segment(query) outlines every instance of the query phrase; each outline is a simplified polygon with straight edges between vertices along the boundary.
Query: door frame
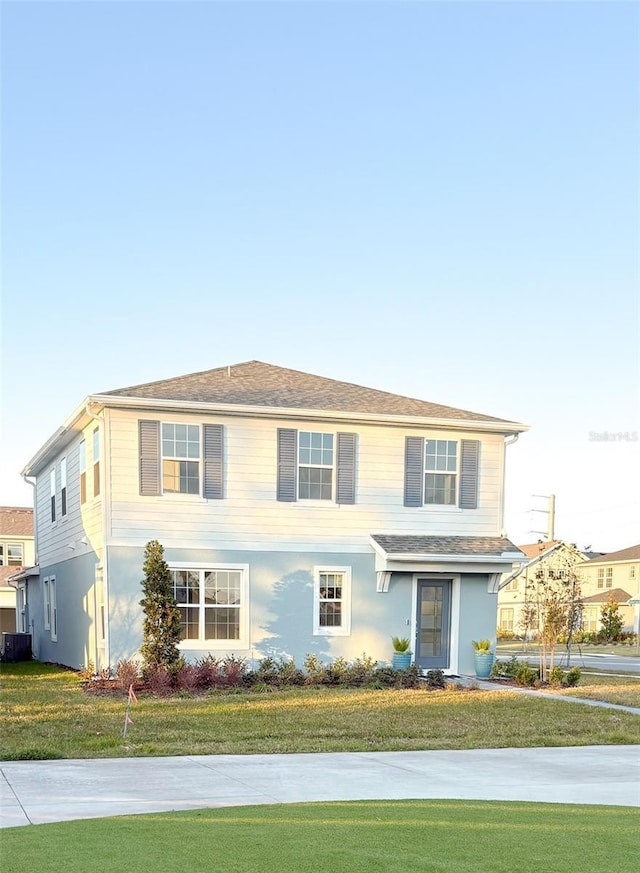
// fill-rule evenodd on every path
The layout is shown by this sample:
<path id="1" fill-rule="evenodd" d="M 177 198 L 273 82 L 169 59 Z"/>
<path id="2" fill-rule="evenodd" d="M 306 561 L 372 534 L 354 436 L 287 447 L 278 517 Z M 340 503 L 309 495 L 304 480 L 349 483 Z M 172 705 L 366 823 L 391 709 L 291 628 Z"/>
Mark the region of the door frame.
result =
<path id="1" fill-rule="evenodd" d="M 439 573 L 425 572 L 423 573 L 414 573 L 412 581 L 412 614 L 411 625 L 414 656 L 416 657 L 418 624 L 417 602 L 418 580 L 435 581 L 450 581 L 450 622 L 449 645 L 449 666 L 443 670 L 447 674 L 457 675 L 459 660 L 459 626 L 461 577 L 461 573 Z"/>

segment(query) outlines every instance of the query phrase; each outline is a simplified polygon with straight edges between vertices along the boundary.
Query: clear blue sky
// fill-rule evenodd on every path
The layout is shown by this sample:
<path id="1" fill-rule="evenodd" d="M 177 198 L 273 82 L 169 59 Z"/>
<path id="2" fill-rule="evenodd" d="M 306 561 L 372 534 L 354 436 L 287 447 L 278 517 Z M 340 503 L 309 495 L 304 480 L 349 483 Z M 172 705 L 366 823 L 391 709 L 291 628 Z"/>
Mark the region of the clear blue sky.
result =
<path id="1" fill-rule="evenodd" d="M 264 361 L 528 423 L 533 429 L 509 450 L 506 532 L 517 542 L 535 541 L 547 518 L 527 511 L 546 504 L 530 495 L 557 493 L 556 535 L 606 552 L 640 541 L 640 427 L 638 409 L 640 134 L 640 6 L 634 2 L 421 2 L 6 2 L 2 3 L 3 432 L 1 504 L 29 505 L 32 493 L 18 475 L 25 463 L 87 394 L 256 358 Z M 593 442 L 589 433 L 629 434 L 629 438 Z"/>

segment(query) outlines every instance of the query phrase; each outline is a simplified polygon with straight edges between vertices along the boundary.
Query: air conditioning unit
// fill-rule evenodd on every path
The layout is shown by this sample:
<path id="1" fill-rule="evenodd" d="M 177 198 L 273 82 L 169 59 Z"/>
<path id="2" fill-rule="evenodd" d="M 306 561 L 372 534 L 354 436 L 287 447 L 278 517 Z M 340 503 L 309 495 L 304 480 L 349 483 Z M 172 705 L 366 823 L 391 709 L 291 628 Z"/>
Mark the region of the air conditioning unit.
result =
<path id="1" fill-rule="evenodd" d="M 3 632 L 2 636 L 3 640 L 2 647 L 2 660 L 5 662 L 14 662 L 32 660 L 32 649 L 31 634 L 27 633 L 15 633 Z"/>

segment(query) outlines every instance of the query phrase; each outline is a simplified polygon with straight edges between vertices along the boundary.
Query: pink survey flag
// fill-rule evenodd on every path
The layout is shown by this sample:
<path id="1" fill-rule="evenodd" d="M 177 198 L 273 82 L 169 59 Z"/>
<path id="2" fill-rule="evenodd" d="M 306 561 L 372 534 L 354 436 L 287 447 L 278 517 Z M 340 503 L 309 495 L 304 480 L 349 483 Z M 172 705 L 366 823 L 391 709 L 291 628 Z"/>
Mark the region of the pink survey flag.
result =
<path id="1" fill-rule="evenodd" d="M 138 703 L 137 698 L 133 689 L 133 685 L 131 684 L 130 683 L 129 690 L 129 702 L 134 702 Z"/>

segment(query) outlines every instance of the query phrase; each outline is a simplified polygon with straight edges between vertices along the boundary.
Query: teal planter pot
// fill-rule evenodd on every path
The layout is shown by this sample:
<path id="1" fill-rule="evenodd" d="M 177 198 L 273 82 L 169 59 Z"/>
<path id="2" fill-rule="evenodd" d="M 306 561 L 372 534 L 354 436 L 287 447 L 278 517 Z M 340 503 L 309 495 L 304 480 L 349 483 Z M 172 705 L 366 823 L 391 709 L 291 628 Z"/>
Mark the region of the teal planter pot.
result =
<path id="1" fill-rule="evenodd" d="M 476 678 L 489 678 L 495 658 L 494 654 L 491 652 L 478 652 L 474 653 L 475 667 Z"/>
<path id="2" fill-rule="evenodd" d="M 394 670 L 402 670 L 407 669 L 410 665 L 412 656 L 410 652 L 399 653 L 397 652 L 393 654 L 392 662 L 392 666 Z"/>

